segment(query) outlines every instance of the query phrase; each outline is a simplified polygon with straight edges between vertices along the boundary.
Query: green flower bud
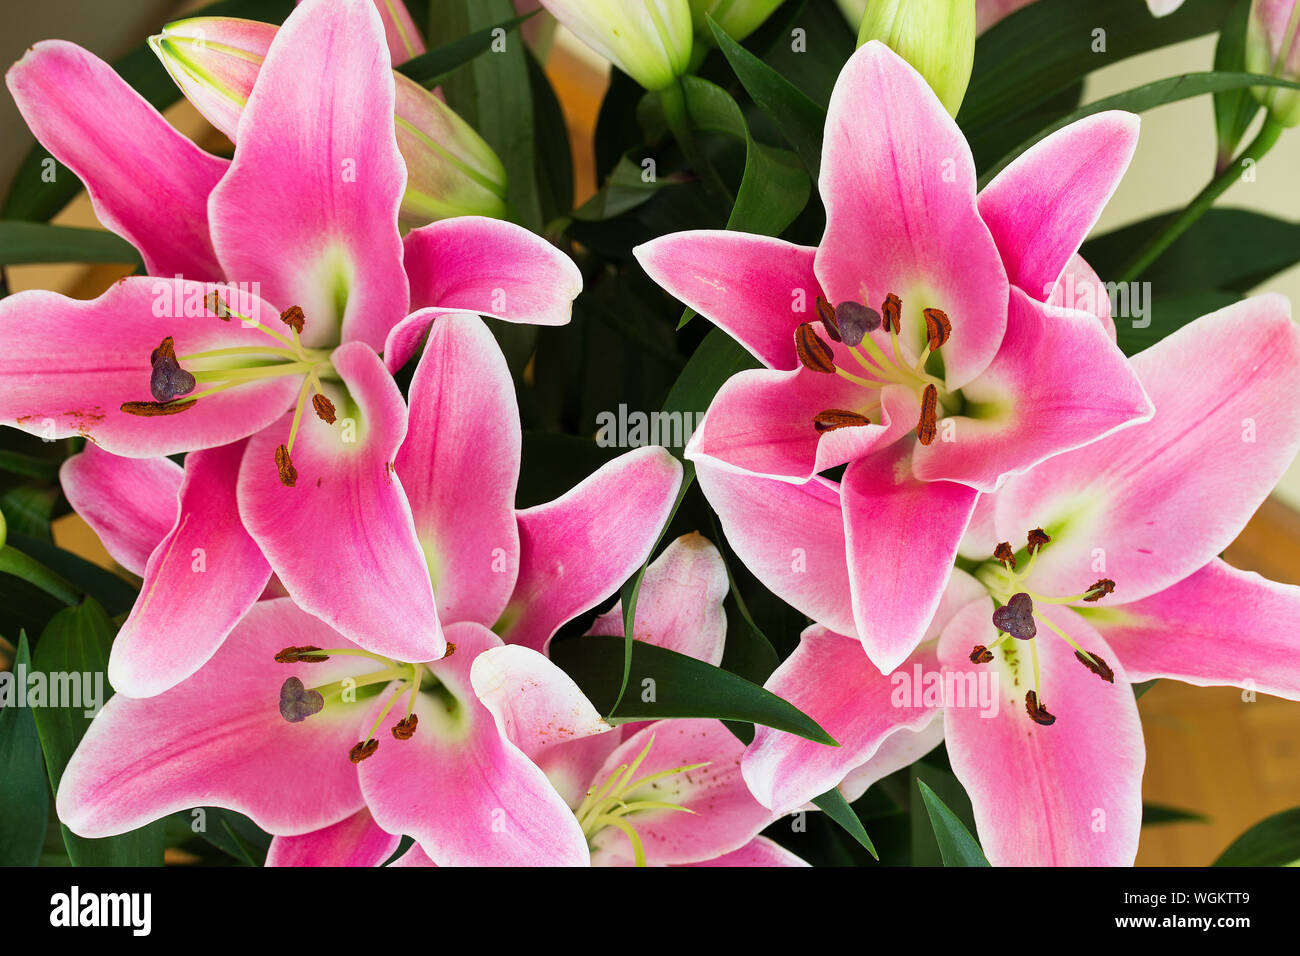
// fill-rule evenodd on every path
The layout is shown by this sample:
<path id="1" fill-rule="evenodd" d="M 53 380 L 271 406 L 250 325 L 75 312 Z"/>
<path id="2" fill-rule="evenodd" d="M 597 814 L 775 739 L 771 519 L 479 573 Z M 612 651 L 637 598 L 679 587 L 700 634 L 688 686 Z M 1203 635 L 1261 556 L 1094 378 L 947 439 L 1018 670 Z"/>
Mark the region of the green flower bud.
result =
<path id="1" fill-rule="evenodd" d="M 975 0 L 870 0 L 863 15 L 858 38 L 859 47 L 871 40 L 880 40 L 901 56 L 925 78 L 950 114 L 956 115 L 963 99 L 971 74 L 976 34 Z"/>
<path id="2" fill-rule="evenodd" d="M 1246 43 L 1245 69 L 1249 72 L 1300 82 L 1300 3 L 1295 0 L 1252 0 Z M 1276 122 L 1288 127 L 1300 125 L 1300 91 L 1276 87 L 1252 87 L 1252 94 L 1265 107 Z"/>

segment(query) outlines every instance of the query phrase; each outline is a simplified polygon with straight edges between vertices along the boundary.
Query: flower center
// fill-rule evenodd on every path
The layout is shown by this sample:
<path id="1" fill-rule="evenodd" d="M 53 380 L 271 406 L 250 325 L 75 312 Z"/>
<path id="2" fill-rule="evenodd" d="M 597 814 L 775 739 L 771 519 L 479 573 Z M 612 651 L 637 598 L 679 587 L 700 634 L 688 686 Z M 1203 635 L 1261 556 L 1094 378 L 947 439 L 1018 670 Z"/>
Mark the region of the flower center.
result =
<path id="1" fill-rule="evenodd" d="M 611 826 L 625 834 L 632 848 L 635 866 L 642 867 L 646 866 L 643 842 L 629 818 L 638 813 L 659 810 L 694 812 L 678 804 L 654 798 L 654 791 L 658 789 L 662 780 L 706 766 L 707 762 L 673 768 L 634 778 L 638 769 L 648 755 L 654 742 L 653 732 L 645 747 L 631 763 L 618 766 L 603 783 L 588 790 L 584 800 L 574 811 L 590 846 L 597 833 Z"/>
<path id="2" fill-rule="evenodd" d="M 820 294 L 816 301 L 816 311 L 823 330 L 832 341 L 843 345 L 858 367 L 852 372 L 838 365 L 835 350 L 821 339 L 813 323 L 800 324 L 795 334 L 796 353 L 804 368 L 827 374 L 836 374 L 874 393 L 871 400 L 859 410 L 827 409 L 813 417 L 813 426 L 820 433 L 844 427 L 881 423 L 880 390 L 887 385 L 900 385 L 916 392 L 921 409 L 916 434 L 923 446 L 934 442 L 947 391 L 942 379 L 926 372 L 927 361 L 951 338 L 951 321 L 941 309 L 927 308 L 922 311 L 926 325 L 927 343 L 916 363 L 909 363 L 904 357 L 899 343 L 902 303 L 897 295 L 890 293 L 886 297 L 879 312 L 851 299 L 833 306 Z M 890 353 L 886 353 L 870 334 L 882 328 L 890 335 Z M 864 287 L 861 298 L 867 298 Z"/>
<path id="3" fill-rule="evenodd" d="M 1009 663 L 1014 663 L 1017 656 L 1016 641 L 1028 642 L 1031 653 L 1033 685 L 1026 695 L 1026 711 L 1032 720 L 1049 727 L 1057 719 L 1044 707 L 1036 637 L 1040 622 L 1071 647 L 1080 663 L 1109 683 L 1114 683 L 1114 673 L 1101 657 L 1084 649 L 1058 625 L 1034 609 L 1035 602 L 1046 605 L 1072 605 L 1081 602 L 1094 603 L 1115 590 L 1115 582 L 1109 579 L 1101 579 L 1079 594 L 1067 596 L 1047 596 L 1034 592 L 1026 586 L 1038 554 L 1051 539 L 1040 528 L 1028 532 L 1028 562 L 1023 571 L 1017 572 L 1018 559 L 1009 542 L 998 543 L 992 560 L 976 570 L 975 575 L 998 604 L 991 618 L 1000 635 L 990 646 L 976 645 L 969 655 L 973 664 L 991 663 L 998 652 Z"/>
<path id="4" fill-rule="evenodd" d="M 330 425 L 336 421 L 335 405 L 323 392 L 322 379 L 334 377 L 328 350 L 304 348 L 299 337 L 306 323 L 302 309 L 295 305 L 281 314 L 279 319 L 290 329 L 287 336 L 235 311 L 215 289 L 203 297 L 205 312 L 227 322 L 234 316 L 269 337 L 266 345 L 222 348 L 176 356 L 173 337 L 167 336 L 152 353 L 150 386 L 154 401 L 124 402 L 120 411 L 137 416 L 152 417 L 177 414 L 193 408 L 200 399 L 246 384 L 284 376 L 303 376 L 303 382 L 297 397 L 289 438 L 275 450 L 275 461 L 282 484 L 293 487 L 298 477 L 290 457 L 308 397 L 318 418 Z M 200 384 L 207 387 L 196 394 L 191 394 Z M 189 369 L 181 367 L 181 361 L 191 363 Z"/>

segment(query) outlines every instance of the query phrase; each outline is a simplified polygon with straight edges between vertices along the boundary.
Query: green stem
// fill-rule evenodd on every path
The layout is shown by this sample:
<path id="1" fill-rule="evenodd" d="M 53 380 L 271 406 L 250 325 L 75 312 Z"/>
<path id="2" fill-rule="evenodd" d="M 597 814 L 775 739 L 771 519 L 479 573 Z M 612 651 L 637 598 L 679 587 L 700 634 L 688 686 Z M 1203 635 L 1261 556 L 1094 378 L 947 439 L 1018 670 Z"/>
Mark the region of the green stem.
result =
<path id="1" fill-rule="evenodd" d="M 685 88 L 680 78 L 671 85 L 659 91 L 660 99 L 668 126 L 691 168 L 695 171 L 710 194 L 726 210 L 730 210 L 734 200 L 718 173 L 701 149 L 690 122 Z"/>
<path id="2" fill-rule="evenodd" d="M 1247 159 L 1258 161 L 1276 144 L 1285 128 L 1271 117 L 1266 117 L 1263 125 L 1256 137 L 1245 150 L 1201 191 L 1182 212 L 1145 244 L 1129 265 L 1123 271 L 1117 281 L 1121 283 L 1131 282 L 1140 276 L 1193 224 L 1207 211 L 1238 177 L 1240 164 Z"/>

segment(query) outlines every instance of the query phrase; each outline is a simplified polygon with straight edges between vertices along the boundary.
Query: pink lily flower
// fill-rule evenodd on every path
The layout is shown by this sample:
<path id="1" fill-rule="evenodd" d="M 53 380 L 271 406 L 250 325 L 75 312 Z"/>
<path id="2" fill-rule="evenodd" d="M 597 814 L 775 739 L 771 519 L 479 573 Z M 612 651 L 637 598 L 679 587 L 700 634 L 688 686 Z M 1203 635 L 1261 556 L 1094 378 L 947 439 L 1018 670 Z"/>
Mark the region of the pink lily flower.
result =
<path id="1" fill-rule="evenodd" d="M 565 324 L 582 279 L 570 259 L 521 227 L 483 218 L 448 219 L 400 236 L 396 218 L 406 176 L 393 133 L 394 83 L 378 14 L 368 0 L 308 0 L 293 12 L 275 37 L 239 123 L 239 142 L 232 162 L 205 154 L 177 133 L 106 64 L 77 47 L 57 40 L 36 45 L 6 76 L 16 101 L 40 141 L 86 182 L 99 219 L 138 248 L 151 274 L 176 280 L 128 276 L 92 302 L 41 291 L 22 292 L 0 302 L 0 422 L 51 438 L 81 434 L 112 454 L 143 459 L 204 450 L 187 482 L 177 542 L 206 529 L 243 527 L 297 604 L 372 652 L 420 662 L 443 656 L 445 646 L 408 495 L 392 466 L 406 432 L 406 407 L 389 373 L 413 356 L 432 320 L 450 310 L 470 310 L 505 320 Z M 225 608 L 210 623 L 188 617 L 179 602 L 150 599 L 187 589 L 188 562 L 160 559 L 137 613 L 158 613 L 147 628 L 169 630 L 180 648 L 199 629 L 221 626 L 193 656 L 171 655 L 169 667 L 141 658 L 117 671 L 120 690 L 133 695 L 156 693 L 193 671 L 266 583 L 267 567 L 249 554 L 223 570 Z"/>
<path id="2" fill-rule="evenodd" d="M 1035 2 L 1035 0 L 976 0 L 977 29 L 982 33 L 1007 16 Z M 1154 17 L 1163 17 L 1176 11 L 1182 4 L 1184 0 L 1147 0 L 1147 6 Z"/>
<path id="3" fill-rule="evenodd" d="M 973 158 L 958 128 L 919 73 L 884 45 L 872 40 L 853 54 L 837 81 L 828 110 L 820 183 L 828 224 L 817 249 L 731 231 L 691 231 L 661 237 L 635 250 L 651 278 L 737 339 L 766 367 L 735 374 L 719 391 L 685 452 L 694 462 L 800 484 L 843 464 L 844 523 L 851 556 L 853 627 L 875 664 L 888 673 L 909 655 L 932 618 L 978 494 L 1048 458 L 1150 417 L 1150 406 L 1126 360 L 1094 317 L 1072 309 L 1063 289 L 1097 288 L 1097 278 L 1075 254 L 1128 165 L 1136 141 L 1137 117 L 1116 112 L 1098 114 L 1060 130 L 1022 155 L 977 196 Z"/>
<path id="4" fill-rule="evenodd" d="M 544 642 L 567 620 L 608 597 L 643 562 L 670 512 L 681 478 L 681 465 L 663 448 L 636 449 L 612 461 L 558 500 L 517 512 L 514 508 L 522 436 L 509 369 L 482 319 L 453 313 L 437 320 L 411 383 L 410 428 L 396 456 L 395 478 L 404 480 L 424 555 L 437 592 L 450 654 L 434 661 L 373 653 L 283 598 L 256 601 L 223 642 L 199 649 L 178 646 L 171 635 L 128 626 L 113 647 L 149 680 L 179 657 L 206 655 L 198 668 L 169 690 L 143 700 L 116 695 L 98 716 L 65 773 L 58 797 L 59 817 L 77 833 L 99 836 L 123 832 L 180 808 L 214 804 L 243 812 L 273 835 L 311 838 L 285 851 L 288 859 L 358 859 L 391 855 L 397 834 L 411 834 L 433 858 L 448 864 L 585 863 L 586 841 L 571 809 L 524 751 L 502 735 L 471 685 L 471 665 L 480 654 L 522 634 Z M 107 484 L 79 496 L 113 554 L 140 556 L 149 543 L 136 517 L 142 503 L 112 495 L 130 476 L 101 467 Z M 89 463 L 126 461 L 130 469 L 157 468 L 162 486 L 177 479 L 156 463 L 111 458 L 96 451 Z M 169 547 L 166 538 L 152 549 L 151 564 Z"/>
<path id="5" fill-rule="evenodd" d="M 1141 781 L 1145 751 L 1131 683 L 1166 677 L 1202 686 L 1232 685 L 1300 701 L 1300 589 L 1232 568 L 1216 557 L 1238 534 L 1300 449 L 1300 411 L 1283 399 L 1300 387 L 1300 337 L 1283 298 L 1266 294 L 1203 317 L 1132 359 L 1158 411 L 1152 420 L 1127 432 L 1050 459 L 984 500 L 962 550 L 979 563 L 972 574 L 955 571 L 923 642 L 895 673 L 884 677 L 860 657 L 857 642 L 828 627 L 813 627 L 766 685 L 820 722 L 843 746 L 821 749 L 760 727 L 744 762 L 744 774 L 757 798 L 776 812 L 798 804 L 854 772 L 875 779 L 895 768 L 889 752 L 902 747 L 917 755 L 945 739 L 954 771 L 970 795 L 983 848 L 993 864 L 1128 865 L 1136 854 L 1141 818 Z M 822 600 L 848 601 L 845 585 L 828 581 Z M 832 521 L 807 524 L 803 534 L 830 536 Z M 767 510 L 749 519 L 763 524 Z"/>
<path id="6" fill-rule="evenodd" d="M 403 0 L 372 0 L 382 20 L 392 66 L 395 67 L 426 52 L 427 48 Z M 295 4 L 301 4 L 302 0 L 295 0 Z"/>

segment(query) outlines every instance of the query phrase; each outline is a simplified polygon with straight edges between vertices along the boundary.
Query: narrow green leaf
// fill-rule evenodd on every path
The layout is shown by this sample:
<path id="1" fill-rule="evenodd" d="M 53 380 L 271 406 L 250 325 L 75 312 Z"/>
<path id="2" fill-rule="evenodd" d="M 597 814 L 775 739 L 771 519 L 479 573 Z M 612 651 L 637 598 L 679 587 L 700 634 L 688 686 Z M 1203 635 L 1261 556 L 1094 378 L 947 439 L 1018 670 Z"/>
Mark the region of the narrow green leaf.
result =
<path id="1" fill-rule="evenodd" d="M 16 706 L 17 682 L 24 678 L 30 666 L 30 651 L 25 633 L 20 633 L 11 672 L 0 675 L 0 803 L 5 809 L 0 815 L 0 866 L 31 866 L 37 863 L 43 846 L 49 809 L 49 787 L 33 710 L 29 707 Z M 5 680 L 14 682 L 6 687 Z"/>
<path id="2" fill-rule="evenodd" d="M 871 854 L 873 858 L 879 860 L 879 856 L 862 822 L 839 790 L 834 788 L 813 798 L 812 803 L 849 834 Z"/>
<path id="3" fill-rule="evenodd" d="M 1135 699 L 1140 699 L 1159 682 L 1158 678 L 1131 685 L 1134 693 Z"/>
<path id="4" fill-rule="evenodd" d="M 918 779 L 917 783 L 945 866 L 986 867 L 990 865 L 978 843 L 959 819 L 923 780 Z"/>
<path id="5" fill-rule="evenodd" d="M 0 449 L 0 471 L 53 483 L 58 482 L 59 462 L 41 458 L 19 452 Z"/>
<path id="6" fill-rule="evenodd" d="M 0 220 L 0 265 L 10 265 L 34 263 L 67 263 L 98 262 L 136 264 L 140 262 L 140 256 L 131 244 L 115 234 L 102 230 L 51 225 L 44 223 Z"/>
<path id="7" fill-rule="evenodd" d="M 60 495 L 58 486 L 25 484 L 10 488 L 0 495 L 0 507 L 10 532 L 35 538 L 48 542 L 52 540 L 50 525 L 54 507 Z"/>
<path id="8" fill-rule="evenodd" d="M 1239 836 L 1211 865 L 1218 867 L 1259 866 L 1288 866 L 1300 864 L 1300 806 L 1275 814 L 1256 824 Z"/>
<path id="9" fill-rule="evenodd" d="M 441 45 L 403 63 L 394 69 L 427 88 L 438 85 L 452 73 L 476 59 L 491 48 L 496 30 L 501 30 L 508 34 L 514 31 L 538 11 L 534 11 L 524 15 L 511 17 Z"/>
<path id="10" fill-rule="evenodd" d="M 40 563 L 84 594 L 94 598 L 113 616 L 125 613 L 133 607 L 139 591 L 133 585 L 118 575 L 86 560 L 49 542 L 19 534 L 9 534 L 9 543 Z"/>
<path id="11" fill-rule="evenodd" d="M 0 574 L 9 574 L 28 582 L 67 605 L 75 604 L 81 597 L 80 592 L 70 583 L 62 577 L 31 557 L 10 544 L 6 544 L 0 551 Z"/>
<path id="12" fill-rule="evenodd" d="M 592 635 L 558 639 L 552 646 L 551 659 L 573 678 L 589 699 L 613 724 L 670 718 L 712 718 L 761 724 L 830 746 L 838 744 L 808 715 L 760 686 L 727 671 L 684 654 L 639 641 L 632 641 L 631 685 L 635 690 L 614 706 L 621 682 L 624 641 L 618 636 Z"/>
<path id="13" fill-rule="evenodd" d="M 33 670 L 45 673 L 50 695 L 57 686 L 80 689 L 70 700 L 49 701 L 33 709 L 51 788 L 56 794 L 65 768 L 89 726 L 95 706 L 102 706 L 111 694 L 106 677 L 107 660 L 115 628 L 99 604 L 88 598 L 83 604 L 62 611 L 52 619 L 41 636 L 33 658 Z M 166 825 L 163 819 L 132 832 L 100 839 L 86 839 L 62 827 L 69 856 L 75 866 L 126 866 L 161 865 Z"/>
<path id="14" fill-rule="evenodd" d="M 1197 822 L 1202 823 L 1209 822 L 1209 818 L 1202 814 L 1172 806 L 1143 802 L 1142 809 L 1142 826 L 1150 826 L 1184 822 Z"/>

